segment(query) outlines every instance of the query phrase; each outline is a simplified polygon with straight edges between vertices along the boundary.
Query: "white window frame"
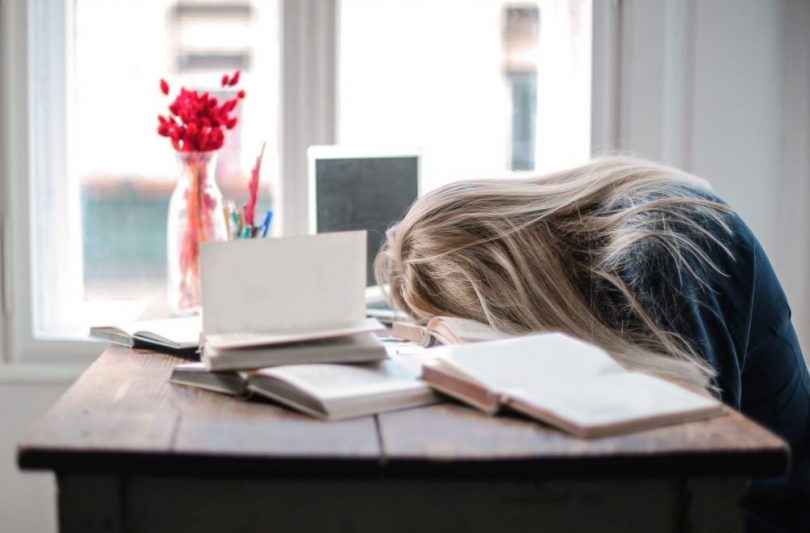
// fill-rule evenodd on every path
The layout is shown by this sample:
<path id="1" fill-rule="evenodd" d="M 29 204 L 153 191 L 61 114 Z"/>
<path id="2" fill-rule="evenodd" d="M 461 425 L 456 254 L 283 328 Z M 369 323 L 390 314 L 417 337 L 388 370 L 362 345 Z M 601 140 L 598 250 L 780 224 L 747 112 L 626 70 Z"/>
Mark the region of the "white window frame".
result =
<path id="1" fill-rule="evenodd" d="M 46 113 L 37 114 L 30 96 L 32 90 L 48 89 L 50 99 L 64 99 L 66 63 L 62 46 L 68 13 L 66 0 L 0 0 L 0 240 L 0 299 L 2 303 L 0 325 L 0 379 L 3 366 L 40 363 L 59 365 L 86 365 L 103 349 L 101 345 L 87 341 L 36 338 L 33 332 L 32 245 L 33 229 L 30 218 L 30 208 L 36 184 L 64 168 L 66 148 L 65 121 Z M 336 131 L 336 68 L 339 0 L 281 0 L 281 104 L 280 139 L 281 170 L 279 215 L 280 231 L 286 234 L 306 233 L 306 215 L 303 209 L 284 209 L 290 206 L 305 206 L 307 198 L 306 150 L 309 145 L 334 143 Z M 598 150 L 615 148 L 617 135 L 618 84 L 617 79 L 619 2 L 615 0 L 594 0 L 592 146 Z"/>

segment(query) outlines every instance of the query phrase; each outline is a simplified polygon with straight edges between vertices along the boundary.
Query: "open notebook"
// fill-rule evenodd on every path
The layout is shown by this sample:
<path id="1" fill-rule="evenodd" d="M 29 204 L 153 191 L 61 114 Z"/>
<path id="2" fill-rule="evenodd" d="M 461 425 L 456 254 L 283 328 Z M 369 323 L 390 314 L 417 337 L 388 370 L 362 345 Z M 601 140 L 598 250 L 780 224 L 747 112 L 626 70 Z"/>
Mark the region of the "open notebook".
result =
<path id="1" fill-rule="evenodd" d="M 440 400 L 427 384 L 419 379 L 421 358 L 417 356 L 392 356 L 389 360 L 359 364 L 315 364 L 280 366 L 252 371 L 232 372 L 208 372 L 201 363 L 179 365 L 174 368 L 171 379 L 174 383 L 201 388 L 233 395 L 246 395 L 253 394 L 271 399 L 290 407 L 316 417 L 332 420 L 349 418 L 432 403 Z"/>
<path id="2" fill-rule="evenodd" d="M 614 434 L 716 416 L 725 412 L 724 405 L 713 398 L 646 374 L 626 370 L 601 349 L 559 333 L 529 336 L 471 344 L 448 345 L 429 350 L 436 360 L 424 364 L 422 377 L 436 389 L 492 414 L 505 406 L 578 436 L 591 437 Z"/>
<path id="3" fill-rule="evenodd" d="M 196 358 L 200 340 L 201 322 L 198 316 L 134 322 L 119 325 L 95 326 L 90 328 L 90 336 L 99 339 L 132 348 L 142 348 L 176 355 L 189 358 Z"/>
<path id="4" fill-rule="evenodd" d="M 219 370 L 248 369 L 295 363 L 321 363 L 375 361 L 385 358 L 385 350 L 372 332 L 385 329 L 378 321 L 365 317 L 365 232 L 343 232 L 269 239 L 250 239 L 204 244 L 201 252 L 203 324 L 202 360 L 208 369 Z"/>
<path id="5" fill-rule="evenodd" d="M 440 316 L 434 316 L 423 325 L 404 322 L 393 322 L 392 336 L 413 342 L 422 346 L 427 346 L 439 344 L 454 344 L 495 340 L 509 337 L 509 335 L 500 332 L 488 325 L 472 320 L 454 317 Z"/>

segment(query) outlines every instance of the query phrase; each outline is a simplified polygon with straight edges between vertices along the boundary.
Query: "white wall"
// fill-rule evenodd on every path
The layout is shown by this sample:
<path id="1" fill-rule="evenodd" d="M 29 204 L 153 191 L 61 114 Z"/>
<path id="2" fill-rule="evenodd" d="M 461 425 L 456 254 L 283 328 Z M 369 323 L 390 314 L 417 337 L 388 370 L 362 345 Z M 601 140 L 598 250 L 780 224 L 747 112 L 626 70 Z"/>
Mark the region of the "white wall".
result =
<path id="1" fill-rule="evenodd" d="M 767 250 L 786 291 L 806 357 L 810 355 L 810 239 L 806 234 L 810 223 L 807 206 L 810 189 L 810 3 L 802 0 L 623 0 L 619 22 L 616 133 L 618 147 L 638 155 L 681 167 L 709 180 L 721 196 L 739 211 Z"/>
<path id="2" fill-rule="evenodd" d="M 43 414 L 50 405 L 54 403 L 67 387 L 65 383 L 35 383 L 21 380 L 17 383 L 0 383 L 0 477 L 0 531 L 10 533 L 51 533 L 56 531 L 56 489 L 53 475 L 49 473 L 32 473 L 19 471 L 16 465 L 16 446 L 31 423 Z"/>

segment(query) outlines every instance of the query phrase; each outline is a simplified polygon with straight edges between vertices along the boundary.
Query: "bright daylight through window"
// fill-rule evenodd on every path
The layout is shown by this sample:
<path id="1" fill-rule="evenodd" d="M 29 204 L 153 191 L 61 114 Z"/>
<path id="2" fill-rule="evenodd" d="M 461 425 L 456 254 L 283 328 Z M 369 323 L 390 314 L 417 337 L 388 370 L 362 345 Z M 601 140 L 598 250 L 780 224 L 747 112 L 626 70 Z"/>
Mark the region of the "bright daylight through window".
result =
<path id="1" fill-rule="evenodd" d="M 422 148 L 422 191 L 426 191 L 463 177 L 495 177 L 511 171 L 544 171 L 584 162 L 590 154 L 591 38 L 591 0 L 552 0 L 526 1 L 492 0 L 345 0 L 341 1 L 339 43 L 338 138 L 341 143 L 360 146 L 377 143 Z"/>
<path id="2" fill-rule="evenodd" d="M 160 93 L 158 80 L 165 77 L 176 92 L 181 86 L 207 91 L 223 100 L 235 96 L 220 87 L 220 74 L 240 69 L 248 95 L 237 108 L 238 126 L 228 132 L 225 146 L 218 156 L 216 178 L 223 195 L 241 205 L 246 199 L 249 173 L 263 142 L 268 141 L 263 180 L 265 187 L 277 176 L 278 72 L 278 3 L 274 1 L 221 0 L 204 2 L 168 0 L 137 1 L 75 0 L 68 12 L 66 88 L 67 173 L 60 191 L 65 197 L 51 200 L 56 204 L 77 204 L 80 214 L 68 233 L 68 259 L 59 270 L 39 269 L 39 284 L 40 294 L 34 323 L 39 334 L 84 334 L 89 324 L 129 320 L 166 313 L 166 233 L 168 201 L 181 172 L 168 139 L 157 135 L 157 114 L 165 114 L 171 99 Z M 41 258 L 47 255 L 48 235 L 40 235 Z M 272 194 L 267 186 L 260 196 L 268 204 Z"/>
<path id="3" fill-rule="evenodd" d="M 238 108 L 239 126 L 231 131 L 217 162 L 216 179 L 224 196 L 243 204 L 252 163 L 263 142 L 268 141 L 262 172 L 262 209 L 281 204 L 279 136 L 290 126 L 280 122 L 281 52 L 283 0 L 214 0 L 67 0 L 65 43 L 51 43 L 44 53 L 64 51 L 64 109 L 49 109 L 53 116 L 64 115 L 64 171 L 38 170 L 33 208 L 60 211 L 65 222 L 57 227 L 34 226 L 32 243 L 33 325 L 35 337 L 83 336 L 90 324 L 111 323 L 158 315 L 166 311 L 166 228 L 168 200 L 180 173 L 168 140 L 156 134 L 158 113 L 165 114 L 169 99 L 160 93 L 158 80 L 166 77 L 174 91 L 182 85 L 228 98 L 219 86 L 220 75 L 240 69 L 247 95 Z M 591 0 L 343 0 L 338 2 L 336 55 L 335 138 L 338 143 L 363 148 L 420 149 L 423 192 L 462 177 L 496 177 L 515 172 L 541 172 L 583 162 L 590 154 L 591 46 Z M 54 142 L 36 157 L 47 158 L 61 150 Z M 33 119 L 34 131 L 62 124 Z"/>

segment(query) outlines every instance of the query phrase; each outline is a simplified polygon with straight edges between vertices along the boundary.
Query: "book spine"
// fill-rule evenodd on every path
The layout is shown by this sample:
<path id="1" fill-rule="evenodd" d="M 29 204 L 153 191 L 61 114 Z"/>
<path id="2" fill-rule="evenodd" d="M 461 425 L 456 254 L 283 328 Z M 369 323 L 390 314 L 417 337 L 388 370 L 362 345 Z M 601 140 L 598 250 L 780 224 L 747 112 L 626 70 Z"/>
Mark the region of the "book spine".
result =
<path id="1" fill-rule="evenodd" d="M 416 324 L 399 322 L 393 322 L 391 336 L 407 341 L 413 342 L 421 346 L 427 346 L 430 341 L 430 336 L 425 327 Z"/>

